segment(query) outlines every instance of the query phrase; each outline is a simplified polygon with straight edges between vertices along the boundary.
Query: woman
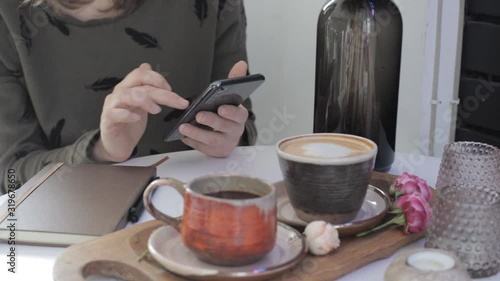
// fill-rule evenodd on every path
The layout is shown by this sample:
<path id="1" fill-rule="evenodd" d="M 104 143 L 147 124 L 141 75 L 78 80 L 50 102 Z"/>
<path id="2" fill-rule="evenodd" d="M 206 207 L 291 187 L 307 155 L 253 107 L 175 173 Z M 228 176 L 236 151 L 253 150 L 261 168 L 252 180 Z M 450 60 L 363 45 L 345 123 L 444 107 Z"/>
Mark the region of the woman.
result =
<path id="1" fill-rule="evenodd" d="M 196 116 L 198 122 L 211 128 L 207 131 L 186 123 L 179 129 L 185 137 L 181 142 L 163 143 L 163 136 L 193 99 L 202 92 L 211 81 L 228 77 L 244 76 L 247 72 L 245 41 L 246 18 L 242 1 L 189 0 L 6 0 L 0 2 L 0 36 L 10 39 L 0 41 L 0 171 L 4 177 L 3 190 L 14 187 L 8 185 L 6 173 L 15 172 L 17 188 L 50 162 L 83 163 L 104 163 L 121 162 L 133 156 L 140 156 L 192 148 L 215 157 L 225 157 L 239 144 L 254 144 L 256 133 L 250 100 L 245 101 L 244 106 L 221 106 L 217 113 L 203 112 Z"/>

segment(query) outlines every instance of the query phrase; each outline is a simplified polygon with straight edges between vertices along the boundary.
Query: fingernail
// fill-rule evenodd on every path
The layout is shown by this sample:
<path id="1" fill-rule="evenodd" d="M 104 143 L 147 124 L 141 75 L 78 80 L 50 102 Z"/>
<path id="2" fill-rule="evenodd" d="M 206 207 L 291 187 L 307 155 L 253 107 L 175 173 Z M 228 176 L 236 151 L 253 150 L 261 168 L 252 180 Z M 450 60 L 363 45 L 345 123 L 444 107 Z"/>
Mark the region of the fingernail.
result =
<path id="1" fill-rule="evenodd" d="M 190 103 L 186 100 L 181 98 L 178 100 L 178 104 L 183 107 L 187 107 L 189 104 Z"/>
<path id="2" fill-rule="evenodd" d="M 221 107 L 220 110 L 220 115 L 227 115 L 229 114 L 229 110 L 225 107 Z"/>
<path id="3" fill-rule="evenodd" d="M 179 131 L 183 134 L 185 134 L 189 133 L 189 129 L 190 131 L 189 127 L 186 126 L 186 125 L 182 125 L 179 127 Z"/>
<path id="4" fill-rule="evenodd" d="M 199 113 L 198 116 L 198 121 L 203 122 L 205 117 L 205 113 Z"/>

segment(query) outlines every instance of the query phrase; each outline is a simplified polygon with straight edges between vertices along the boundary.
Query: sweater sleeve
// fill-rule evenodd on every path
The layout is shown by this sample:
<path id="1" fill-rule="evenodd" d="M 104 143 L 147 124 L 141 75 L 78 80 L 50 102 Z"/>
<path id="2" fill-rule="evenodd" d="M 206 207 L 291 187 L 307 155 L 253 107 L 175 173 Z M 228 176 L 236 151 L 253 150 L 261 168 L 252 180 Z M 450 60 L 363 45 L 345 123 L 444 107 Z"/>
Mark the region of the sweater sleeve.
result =
<path id="1" fill-rule="evenodd" d="M 99 135 L 98 129 L 85 133 L 74 143 L 68 146 L 57 148 L 52 148 L 48 146 L 47 138 L 40 125 L 37 118 L 22 76 L 22 68 L 16 50 L 9 40 L 1 40 L 0 45 L 0 174 L 1 178 L 0 185 L 0 194 L 4 193 L 11 188 L 17 188 L 28 180 L 49 163 L 63 162 L 72 164 L 81 163 L 93 163 L 91 156 L 92 148 Z M 0 37 L 8 38 L 9 31 L 0 17 Z M 9 184 L 7 174 L 8 170 L 10 174 L 15 174 L 16 182 Z"/>
<path id="2" fill-rule="evenodd" d="M 213 70 L 212 81 L 226 78 L 233 65 L 241 60 L 248 62 L 246 48 L 246 27 L 247 23 L 243 0 L 236 0 L 234 1 L 219 1 L 218 10 L 218 20 Z M 255 124 L 255 116 L 252 110 L 252 103 L 250 99 L 246 99 L 243 104 L 249 112 L 249 117 L 245 125 L 245 131 L 240 141 L 240 145 L 254 145 L 257 137 L 257 132 Z"/>

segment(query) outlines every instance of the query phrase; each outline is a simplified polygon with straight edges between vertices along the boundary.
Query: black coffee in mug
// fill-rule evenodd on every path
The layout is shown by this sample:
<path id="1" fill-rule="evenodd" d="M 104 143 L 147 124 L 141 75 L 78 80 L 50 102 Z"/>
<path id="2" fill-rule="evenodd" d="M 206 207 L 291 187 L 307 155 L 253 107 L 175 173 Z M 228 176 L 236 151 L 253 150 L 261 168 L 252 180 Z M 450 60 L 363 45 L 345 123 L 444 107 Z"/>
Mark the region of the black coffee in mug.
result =
<path id="1" fill-rule="evenodd" d="M 224 199 L 251 199 L 256 198 L 261 196 L 258 195 L 250 192 L 242 191 L 223 190 L 223 191 L 212 192 L 204 194 L 205 195 L 211 197 L 219 198 Z"/>
<path id="2" fill-rule="evenodd" d="M 312 134 L 293 137 L 282 140 L 276 145 L 280 166 L 284 179 L 285 186 L 291 203 L 299 218 L 307 222 L 321 220 L 336 224 L 347 222 L 355 218 L 363 203 L 370 182 L 377 150 L 376 144 L 371 140 L 357 136 L 344 134 L 328 133 L 324 134 Z"/>

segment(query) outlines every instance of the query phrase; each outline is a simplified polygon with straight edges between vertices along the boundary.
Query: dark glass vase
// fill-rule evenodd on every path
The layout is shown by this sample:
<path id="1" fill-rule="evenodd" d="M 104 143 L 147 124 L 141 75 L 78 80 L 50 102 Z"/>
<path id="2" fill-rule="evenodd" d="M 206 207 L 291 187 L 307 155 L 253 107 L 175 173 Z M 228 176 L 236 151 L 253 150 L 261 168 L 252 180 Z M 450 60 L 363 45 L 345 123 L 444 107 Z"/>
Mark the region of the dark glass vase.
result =
<path id="1" fill-rule="evenodd" d="M 314 125 L 314 133 L 332 132 L 353 134 L 369 138 L 378 144 L 378 152 L 375 167 L 377 171 L 388 171 L 394 161 L 397 112 L 402 38 L 402 17 L 396 5 L 389 0 L 331 0 L 323 7 L 318 23 Z"/>

